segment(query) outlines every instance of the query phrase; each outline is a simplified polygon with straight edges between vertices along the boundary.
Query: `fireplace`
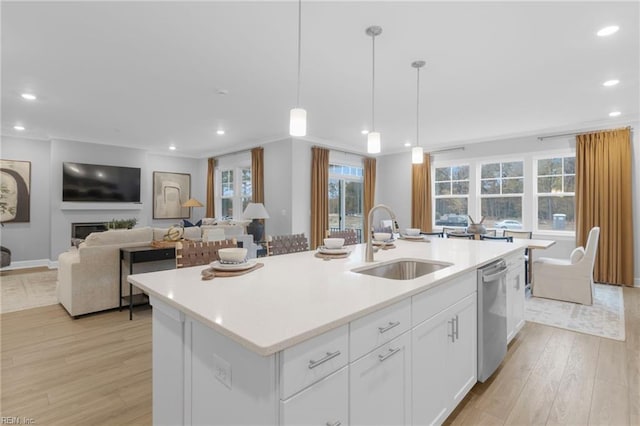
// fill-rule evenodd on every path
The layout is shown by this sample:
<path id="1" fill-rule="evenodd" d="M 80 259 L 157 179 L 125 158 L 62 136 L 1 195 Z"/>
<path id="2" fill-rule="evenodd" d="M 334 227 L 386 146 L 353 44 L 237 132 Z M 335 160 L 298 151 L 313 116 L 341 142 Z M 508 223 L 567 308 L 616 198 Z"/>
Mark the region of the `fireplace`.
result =
<path id="1" fill-rule="evenodd" d="M 92 223 L 71 223 L 71 236 L 72 240 L 84 240 L 90 233 L 95 232 L 102 232 L 107 230 L 106 222 Z"/>

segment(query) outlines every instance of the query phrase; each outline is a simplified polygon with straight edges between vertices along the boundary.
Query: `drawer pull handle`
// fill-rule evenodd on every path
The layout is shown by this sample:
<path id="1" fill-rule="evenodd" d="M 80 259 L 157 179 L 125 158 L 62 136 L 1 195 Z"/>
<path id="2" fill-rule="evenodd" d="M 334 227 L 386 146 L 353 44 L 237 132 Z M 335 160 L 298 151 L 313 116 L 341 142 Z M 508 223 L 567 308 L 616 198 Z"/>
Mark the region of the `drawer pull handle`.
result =
<path id="1" fill-rule="evenodd" d="M 339 421 L 332 422 L 328 422 L 327 421 L 326 426 L 341 426 L 341 421 L 337 420 Z"/>
<path id="2" fill-rule="evenodd" d="M 399 347 L 395 349 L 389 348 L 388 352 L 385 354 L 380 354 L 378 355 L 380 363 L 386 360 L 395 354 L 401 351 L 401 347 Z"/>
<path id="3" fill-rule="evenodd" d="M 397 321 L 395 322 L 389 322 L 387 326 L 385 327 L 379 327 L 379 333 L 384 333 L 401 324 L 399 323 L 401 322 Z"/>
<path id="4" fill-rule="evenodd" d="M 455 342 L 456 335 L 455 326 L 455 318 L 453 318 L 449 321 L 446 322 L 451 325 L 451 334 L 448 334 L 448 337 L 450 337 L 452 342 Z"/>
<path id="5" fill-rule="evenodd" d="M 330 352 L 326 352 L 326 356 L 325 356 L 321 359 L 316 361 L 312 360 L 309 361 L 309 366 L 307 368 L 312 369 L 336 357 L 340 355 L 342 353 L 338 350 L 332 353 Z"/>

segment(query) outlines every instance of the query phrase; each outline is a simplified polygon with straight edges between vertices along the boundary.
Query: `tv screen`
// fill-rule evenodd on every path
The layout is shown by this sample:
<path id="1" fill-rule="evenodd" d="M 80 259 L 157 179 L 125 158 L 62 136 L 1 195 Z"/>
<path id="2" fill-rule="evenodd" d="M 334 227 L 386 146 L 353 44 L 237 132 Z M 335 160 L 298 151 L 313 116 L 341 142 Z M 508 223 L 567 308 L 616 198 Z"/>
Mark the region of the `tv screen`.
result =
<path id="1" fill-rule="evenodd" d="M 101 165 L 63 162 L 63 201 L 78 202 L 140 202 L 141 169 L 137 168 Z"/>

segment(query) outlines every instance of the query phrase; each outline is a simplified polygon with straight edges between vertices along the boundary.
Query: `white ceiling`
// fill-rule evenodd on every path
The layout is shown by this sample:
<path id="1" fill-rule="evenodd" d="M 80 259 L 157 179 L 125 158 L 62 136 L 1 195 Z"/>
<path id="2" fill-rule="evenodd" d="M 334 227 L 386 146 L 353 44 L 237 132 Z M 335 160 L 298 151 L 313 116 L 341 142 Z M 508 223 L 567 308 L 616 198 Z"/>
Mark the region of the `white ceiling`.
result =
<path id="1" fill-rule="evenodd" d="M 308 112 L 308 139 L 340 149 L 365 153 L 367 140 L 360 131 L 371 127 L 371 38 L 365 35 L 366 26 L 381 25 L 384 31 L 376 40 L 376 129 L 382 134 L 382 154 L 409 150 L 402 145 L 416 138 L 416 71 L 409 65 L 420 58 L 428 62 L 421 72 L 421 144 L 429 149 L 507 137 L 614 124 L 607 114 L 615 109 L 623 113 L 615 122 L 638 121 L 640 84 L 639 2 L 442 2 L 302 1 L 302 65 L 301 104 Z M 2 134 L 47 139 L 63 139 L 133 147 L 168 153 L 168 146 L 175 143 L 177 155 L 200 157 L 231 152 L 288 136 L 288 110 L 295 106 L 297 53 L 297 1 L 273 2 L 2 2 Z M 620 31 L 611 37 L 596 37 L 596 31 L 612 23 L 620 26 Z M 29 102 L 20 98 L 21 92 L 34 92 L 39 100 Z M 614 77 L 622 83 L 608 89 L 601 84 Z M 21 133 L 12 128 L 19 122 L 27 128 Z M 228 95 L 216 95 L 216 89 L 228 89 Z M 227 130 L 224 136 L 215 135 L 218 128 Z"/>

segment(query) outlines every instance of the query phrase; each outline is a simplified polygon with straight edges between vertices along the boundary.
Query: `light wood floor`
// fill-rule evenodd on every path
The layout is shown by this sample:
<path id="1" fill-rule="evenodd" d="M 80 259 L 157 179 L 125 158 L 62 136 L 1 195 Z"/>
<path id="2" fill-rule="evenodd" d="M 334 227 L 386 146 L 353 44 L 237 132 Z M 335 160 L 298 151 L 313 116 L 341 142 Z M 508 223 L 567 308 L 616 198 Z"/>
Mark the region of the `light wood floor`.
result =
<path id="1" fill-rule="evenodd" d="M 45 307 L 1 315 L 1 415 L 32 418 L 37 425 L 105 424 L 110 425 L 151 424 L 151 310 L 136 311 L 133 321 L 128 321 L 128 311 L 112 311 L 72 320 L 60 305 Z M 627 341 L 621 342 L 585 335 L 532 323 L 528 323 L 510 346 L 506 360 L 490 381 L 476 385 L 454 413 L 446 420 L 448 424 L 480 425 L 575 424 L 640 425 L 640 289 L 625 288 L 624 292 Z"/>

